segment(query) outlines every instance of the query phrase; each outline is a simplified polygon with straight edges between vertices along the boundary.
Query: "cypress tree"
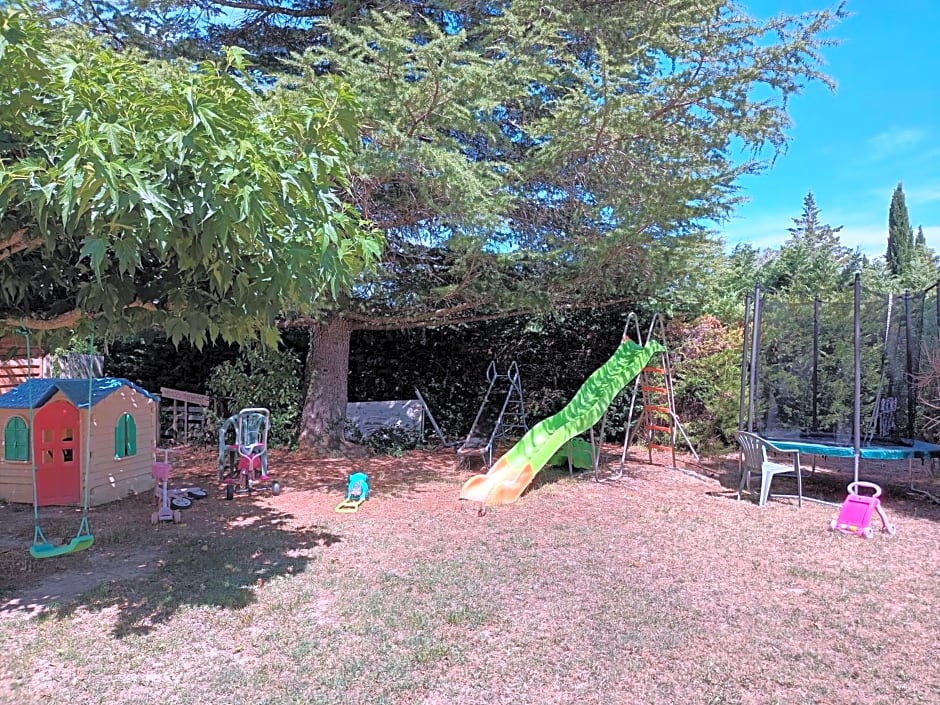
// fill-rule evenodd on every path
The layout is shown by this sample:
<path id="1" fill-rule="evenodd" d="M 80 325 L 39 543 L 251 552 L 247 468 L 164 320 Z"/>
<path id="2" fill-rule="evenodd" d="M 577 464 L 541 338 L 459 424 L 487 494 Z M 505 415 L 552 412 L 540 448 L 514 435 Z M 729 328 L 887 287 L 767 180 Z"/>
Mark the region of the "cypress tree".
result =
<path id="1" fill-rule="evenodd" d="M 904 276 L 911 268 L 914 252 L 914 237 L 904 196 L 902 184 L 898 183 L 891 200 L 888 222 L 889 227 L 886 256 L 886 262 L 890 273 L 895 276 Z"/>

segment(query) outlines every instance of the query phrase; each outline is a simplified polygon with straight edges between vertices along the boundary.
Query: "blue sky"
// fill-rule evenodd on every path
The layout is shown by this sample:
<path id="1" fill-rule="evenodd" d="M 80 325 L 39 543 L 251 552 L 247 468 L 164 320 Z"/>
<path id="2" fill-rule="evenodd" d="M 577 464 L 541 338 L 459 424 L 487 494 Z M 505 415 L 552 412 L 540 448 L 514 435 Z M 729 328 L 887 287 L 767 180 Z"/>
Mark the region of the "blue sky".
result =
<path id="1" fill-rule="evenodd" d="M 842 227 L 841 244 L 873 256 L 882 256 L 886 247 L 888 210 L 893 190 L 902 181 L 912 227 L 923 226 L 928 246 L 940 253 L 940 50 L 937 46 L 940 6 L 936 0 L 849 0 L 847 8 L 853 15 L 839 23 L 832 34 L 842 44 L 825 49 L 826 71 L 838 84 L 835 93 L 820 85 L 810 86 L 790 103 L 791 127 L 789 149 L 768 172 L 740 180 L 749 202 L 741 206 L 733 220 L 719 228 L 728 246 L 745 241 L 762 248 L 781 246 L 789 234 L 785 231 L 800 214 L 805 194 L 813 191 L 823 224 Z M 765 19 L 782 12 L 797 13 L 827 7 L 826 0 L 741 0 L 752 15 Z"/>

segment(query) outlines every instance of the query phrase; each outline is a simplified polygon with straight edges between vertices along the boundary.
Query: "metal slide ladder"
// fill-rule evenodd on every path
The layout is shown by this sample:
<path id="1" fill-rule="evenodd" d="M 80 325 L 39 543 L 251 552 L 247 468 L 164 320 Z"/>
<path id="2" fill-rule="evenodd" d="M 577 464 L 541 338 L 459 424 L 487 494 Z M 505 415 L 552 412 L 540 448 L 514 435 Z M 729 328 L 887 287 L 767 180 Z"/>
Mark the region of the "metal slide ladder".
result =
<path id="1" fill-rule="evenodd" d="M 481 456 L 486 467 L 492 466 L 494 445 L 497 440 L 504 437 L 524 434 L 528 429 L 525 415 L 523 391 L 519 369 L 515 361 L 511 362 L 505 374 L 499 374 L 495 361 L 491 361 L 487 369 L 488 388 L 470 431 L 462 445 L 457 450 L 458 464 L 465 458 L 477 455 Z"/>
<path id="2" fill-rule="evenodd" d="M 641 437 L 647 447 L 649 462 L 653 462 L 653 449 L 667 451 L 671 454 L 671 468 L 677 468 L 675 449 L 680 435 L 697 462 L 698 456 L 676 413 L 673 381 L 668 348 L 659 355 L 654 357 L 641 372 L 635 383 L 626 427 L 627 431 L 621 459 L 620 470 L 622 474 L 628 448 Z M 653 317 L 643 344 L 648 344 L 655 336 L 665 346 L 665 327 L 661 316 L 657 313 Z"/>

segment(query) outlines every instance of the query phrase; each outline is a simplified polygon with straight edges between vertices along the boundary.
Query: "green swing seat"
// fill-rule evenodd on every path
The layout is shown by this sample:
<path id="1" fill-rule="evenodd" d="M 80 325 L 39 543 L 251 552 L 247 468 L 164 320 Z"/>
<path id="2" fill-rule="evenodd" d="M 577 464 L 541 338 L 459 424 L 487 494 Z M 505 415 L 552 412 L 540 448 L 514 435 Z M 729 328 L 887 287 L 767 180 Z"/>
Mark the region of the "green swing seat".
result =
<path id="1" fill-rule="evenodd" d="M 77 536 L 67 543 L 56 545 L 48 543 L 34 543 L 30 549 L 30 555 L 34 558 L 38 559 L 55 557 L 77 552 L 88 548 L 92 546 L 94 542 L 94 536 L 90 534 Z"/>
<path id="2" fill-rule="evenodd" d="M 84 550 L 92 546 L 94 542 L 94 537 L 90 532 L 87 517 L 84 517 L 76 534 L 70 541 L 59 545 L 49 543 L 43 534 L 37 522 L 34 532 L 33 544 L 30 549 L 31 556 L 38 559 L 55 557 L 69 554 Z"/>

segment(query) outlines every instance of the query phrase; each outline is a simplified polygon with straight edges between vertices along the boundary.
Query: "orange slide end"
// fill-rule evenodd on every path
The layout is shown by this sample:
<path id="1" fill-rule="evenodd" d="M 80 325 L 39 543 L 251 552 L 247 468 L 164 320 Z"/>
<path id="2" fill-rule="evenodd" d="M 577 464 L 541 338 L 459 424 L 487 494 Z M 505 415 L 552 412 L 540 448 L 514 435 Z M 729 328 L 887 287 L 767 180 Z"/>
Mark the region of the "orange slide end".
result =
<path id="1" fill-rule="evenodd" d="M 488 506 L 512 503 L 519 498 L 531 482 L 536 473 L 531 464 L 527 462 L 522 469 L 518 470 L 507 463 L 500 461 L 490 469 L 486 475 L 476 475 L 468 479 L 463 486 L 460 495 L 460 499 L 478 502 Z"/>

